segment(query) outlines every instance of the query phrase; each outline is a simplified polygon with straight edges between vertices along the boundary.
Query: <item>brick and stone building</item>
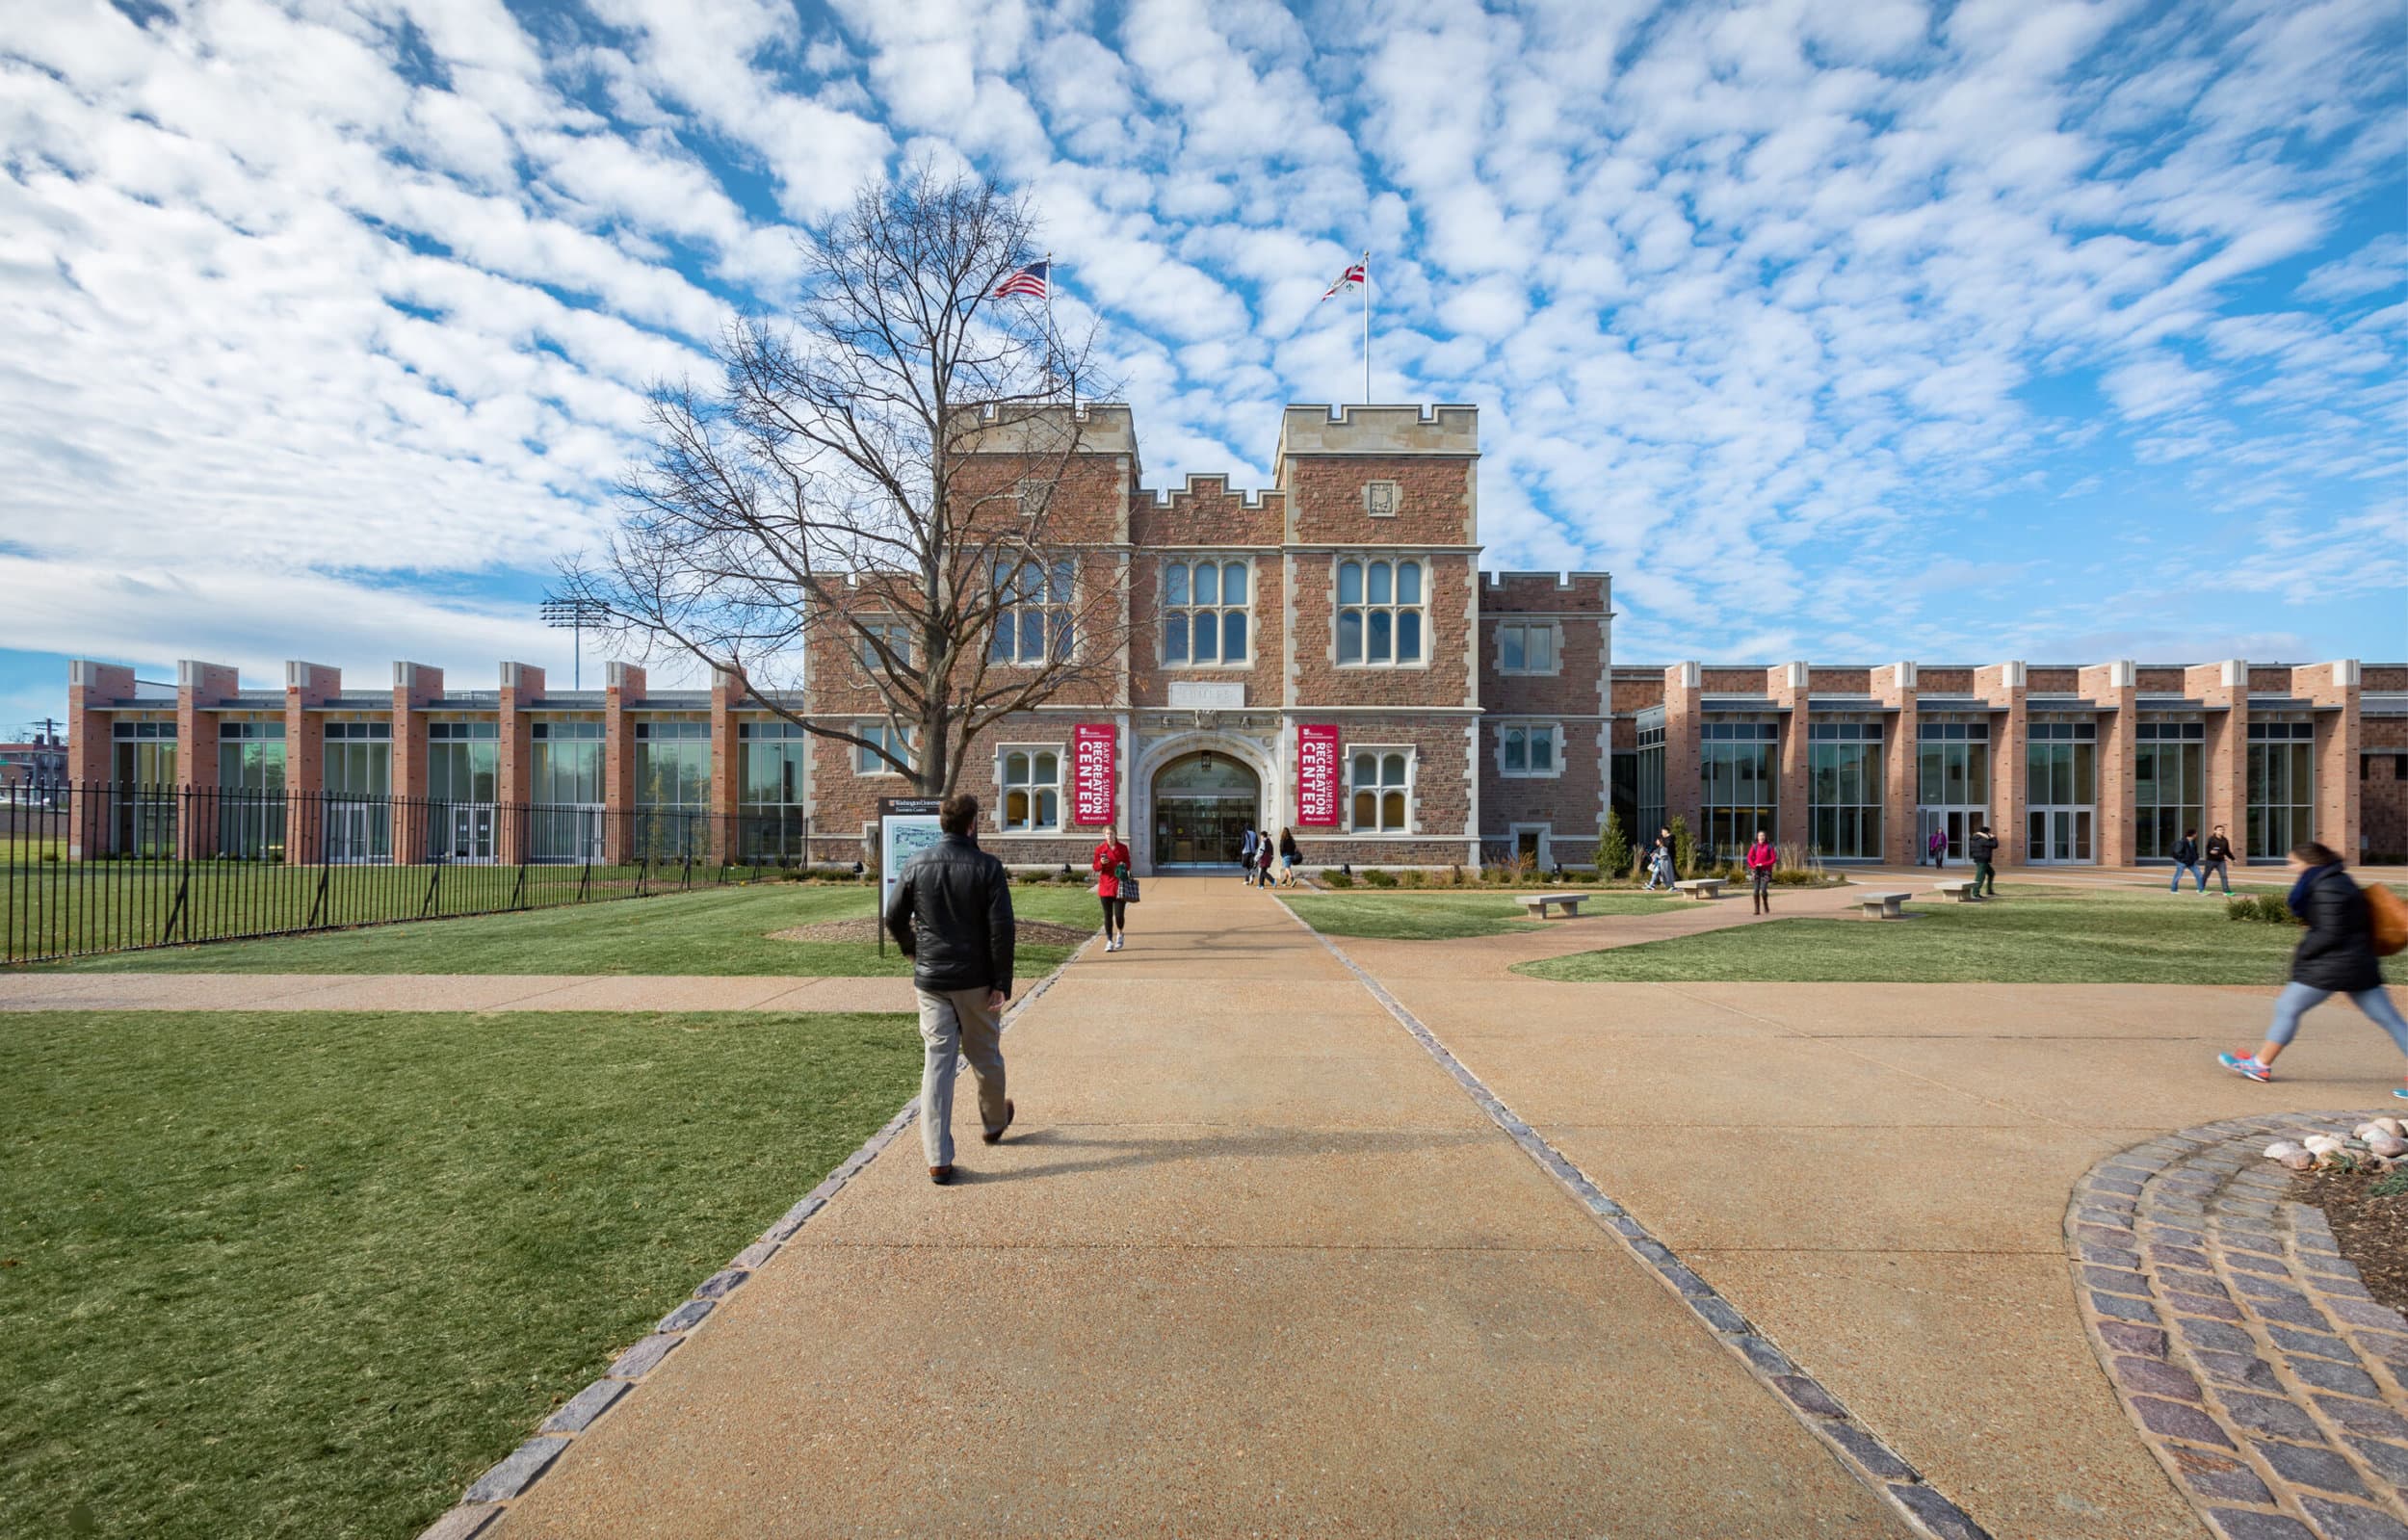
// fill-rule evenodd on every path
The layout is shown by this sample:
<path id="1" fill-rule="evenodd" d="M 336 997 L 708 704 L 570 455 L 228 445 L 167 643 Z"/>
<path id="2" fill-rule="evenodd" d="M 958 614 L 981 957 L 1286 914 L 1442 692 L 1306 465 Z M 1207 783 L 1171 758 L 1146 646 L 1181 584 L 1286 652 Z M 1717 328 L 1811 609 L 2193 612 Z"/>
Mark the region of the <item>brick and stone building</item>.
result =
<path id="1" fill-rule="evenodd" d="M 1830 861 L 1910 862 L 1934 827 L 1959 851 L 1973 826 L 1992 823 L 2009 864 L 2122 864 L 2161 858 L 2182 829 L 2222 823 L 2250 859 L 2272 859 L 2310 834 L 2357 857 L 2408 855 L 2408 666 L 2339 662 L 2048 665 L 1615 665 L 1608 575 L 1480 571 L 1477 409 L 1461 406 L 1287 407 L 1269 488 L 1239 492 L 1217 475 L 1148 490 L 1128 408 L 1085 406 L 1077 457 L 1051 496 L 1046 536 L 1071 593 L 1113 596 L 1124 623 L 1096 680 L 1009 719 L 976 744 L 958 781 L 986 806 L 982 841 L 1012 865 L 1085 865 L 1096 830 L 1077 815 L 1078 744 L 1110 744 L 1107 802 L 1145 872 L 1231 862 L 1242 826 L 1292 827 L 1313 865 L 1441 866 L 1526 854 L 1545 863 L 1585 864 L 1610 808 L 1636 834 L 1677 814 L 1719 848 L 1762 827 Z M 276 848 L 285 860 L 622 860 L 637 823 L 608 813 L 742 813 L 744 847 L 713 857 L 860 858 L 880 799 L 911 789 L 872 753 L 795 728 L 721 678 L 709 690 L 652 690 L 641 667 L 613 664 L 604 691 L 555 692 L 535 666 L 503 664 L 494 690 L 451 690 L 438 668 L 398 663 L 388 686 L 363 691 L 323 665 L 291 663 L 281 692 L 245 688 L 230 667 L 187 661 L 170 699 L 113 666 L 77 661 L 70 672 L 70 776 L 78 782 L 327 792 L 341 805 L 295 800 Z M 790 709 L 878 733 L 877 700 L 843 627 L 822 627 Z M 1026 457 L 1009 423 L 998 423 L 964 469 L 1008 488 Z M 996 660 L 1008 667 L 1069 597 L 1040 582 Z M 434 798 L 443 816 L 408 826 L 382 809 L 399 798 Z M 172 835 L 191 853 L 208 853 L 227 838 L 222 821 Z M 121 821 L 83 836 L 100 843 L 141 837 Z"/>

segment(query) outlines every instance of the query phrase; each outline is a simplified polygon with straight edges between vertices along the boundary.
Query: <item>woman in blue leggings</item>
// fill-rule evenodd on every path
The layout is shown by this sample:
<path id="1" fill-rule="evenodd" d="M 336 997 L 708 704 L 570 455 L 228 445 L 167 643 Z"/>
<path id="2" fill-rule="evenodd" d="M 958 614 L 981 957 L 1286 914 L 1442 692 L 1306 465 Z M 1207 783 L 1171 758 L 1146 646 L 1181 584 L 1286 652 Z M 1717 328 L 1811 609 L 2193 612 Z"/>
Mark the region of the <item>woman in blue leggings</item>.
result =
<path id="1" fill-rule="evenodd" d="M 2404 1055 L 2408 1055 L 2408 1024 L 2385 989 L 2373 948 L 2371 920 L 2366 896 L 2344 871 L 2340 856 L 2323 845 L 2310 841 L 2291 849 L 2289 866 L 2297 876 L 2288 901 L 2292 912 L 2307 922 L 2309 928 L 2295 950 L 2289 981 L 2278 998 L 2264 1042 L 2253 1056 L 2220 1054 L 2219 1062 L 2251 1081 L 2270 1082 L 2270 1065 L 2293 1037 L 2302 1014 L 2335 994 L 2345 994 L 2371 1020 L 2386 1031 Z M 2395 1088 L 2393 1095 L 2408 1100 L 2408 1088 Z"/>

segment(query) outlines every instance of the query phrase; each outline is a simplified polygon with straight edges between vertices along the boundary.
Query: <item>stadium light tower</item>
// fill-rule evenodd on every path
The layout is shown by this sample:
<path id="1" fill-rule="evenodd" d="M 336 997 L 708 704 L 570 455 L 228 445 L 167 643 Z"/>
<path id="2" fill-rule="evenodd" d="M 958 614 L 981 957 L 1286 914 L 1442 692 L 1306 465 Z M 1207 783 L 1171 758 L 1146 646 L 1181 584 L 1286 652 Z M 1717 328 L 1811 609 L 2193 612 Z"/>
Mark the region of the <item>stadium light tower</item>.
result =
<path id="1" fill-rule="evenodd" d="M 567 598 L 547 595 L 540 603 L 540 614 L 545 624 L 554 629 L 572 629 L 573 689 L 582 691 L 582 630 L 589 628 L 600 628 L 608 621 L 608 607 L 600 601 L 589 598 Z"/>

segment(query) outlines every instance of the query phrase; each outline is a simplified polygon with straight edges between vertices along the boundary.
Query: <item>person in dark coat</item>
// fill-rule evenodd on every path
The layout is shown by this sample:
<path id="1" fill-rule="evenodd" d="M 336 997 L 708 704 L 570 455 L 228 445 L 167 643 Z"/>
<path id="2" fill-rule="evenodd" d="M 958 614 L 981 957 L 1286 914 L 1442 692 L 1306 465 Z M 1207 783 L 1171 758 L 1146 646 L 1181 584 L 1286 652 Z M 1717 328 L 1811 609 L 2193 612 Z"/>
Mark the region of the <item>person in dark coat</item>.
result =
<path id="1" fill-rule="evenodd" d="M 2197 892 L 2203 895 L 2205 890 L 2205 871 L 2199 866 L 2200 854 L 2195 829 L 2189 829 L 2178 840 L 2170 852 L 2174 867 L 2170 891 L 2179 893 L 2182 874 L 2186 870 L 2193 874 Z"/>
<path id="2" fill-rule="evenodd" d="M 2206 843 L 2204 863 L 2202 867 L 2200 880 L 2203 888 L 2206 874 L 2216 874 L 2220 878 L 2223 894 L 2228 896 L 2232 893 L 2229 864 L 2233 857 L 2233 850 L 2223 825 L 2217 823 Z"/>
<path id="3" fill-rule="evenodd" d="M 2372 922 L 2366 895 L 2344 871 L 2340 856 L 2320 843 L 2309 842 L 2293 848 L 2288 863 L 2296 879 L 2288 901 L 2291 912 L 2307 922 L 2308 931 L 2295 948 L 2288 983 L 2278 997 L 2264 1042 L 2254 1055 L 2220 1054 L 2219 1063 L 2257 1083 L 2270 1081 L 2270 1065 L 2293 1037 L 2302 1014 L 2335 994 L 2344 994 L 2408 1056 L 2408 1023 L 2387 993 L 2373 948 Z M 2394 1096 L 2408 1100 L 2408 1088 L 2395 1088 Z"/>
<path id="4" fill-rule="evenodd" d="M 952 1114 L 957 1064 L 966 1057 L 977 1084 L 984 1143 L 998 1143 L 1014 1117 L 1000 1045 L 1001 1016 L 1012 987 L 1017 931 L 1007 874 L 999 860 L 980 849 L 974 837 L 980 806 L 976 797 L 961 793 L 943 800 L 938 814 L 942 838 L 906 860 L 884 922 L 903 953 L 911 958 L 925 1055 L 920 1105 L 924 1149 L 931 1182 L 946 1184 L 955 1176 Z"/>
<path id="5" fill-rule="evenodd" d="M 1974 896 L 1982 896 L 1986 884 L 1989 896 L 1995 897 L 1995 874 L 1994 865 L 1999 843 L 1987 824 L 1983 824 L 1967 840 L 1967 848 L 1974 864 Z"/>

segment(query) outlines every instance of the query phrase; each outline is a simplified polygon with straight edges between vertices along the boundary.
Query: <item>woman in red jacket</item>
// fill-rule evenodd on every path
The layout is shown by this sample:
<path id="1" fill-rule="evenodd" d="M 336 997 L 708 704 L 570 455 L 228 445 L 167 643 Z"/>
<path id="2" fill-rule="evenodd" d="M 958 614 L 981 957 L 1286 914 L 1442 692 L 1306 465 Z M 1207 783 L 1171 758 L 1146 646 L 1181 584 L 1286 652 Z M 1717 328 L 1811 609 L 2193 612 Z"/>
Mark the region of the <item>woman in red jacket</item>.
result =
<path id="1" fill-rule="evenodd" d="M 1745 854 L 1745 866 L 1751 879 L 1755 913 L 1769 913 L 1769 888 L 1772 874 L 1778 861 L 1777 852 L 1763 830 L 1759 830 L 1752 845 Z"/>
<path id="2" fill-rule="evenodd" d="M 1097 890 L 1102 906 L 1108 952 L 1121 951 L 1125 941 L 1126 901 L 1122 897 L 1121 879 L 1128 875 L 1131 859 L 1130 848 L 1118 840 L 1114 826 L 1107 823 L 1092 857 L 1091 870 L 1098 874 Z"/>

